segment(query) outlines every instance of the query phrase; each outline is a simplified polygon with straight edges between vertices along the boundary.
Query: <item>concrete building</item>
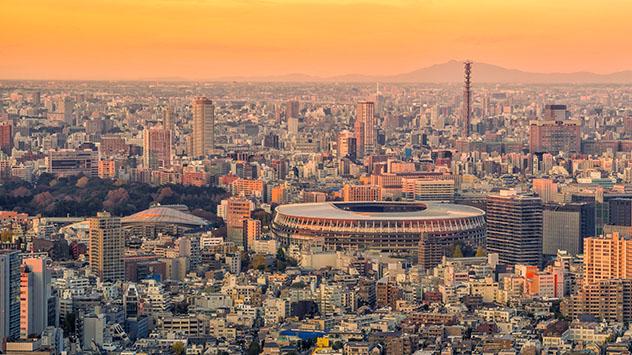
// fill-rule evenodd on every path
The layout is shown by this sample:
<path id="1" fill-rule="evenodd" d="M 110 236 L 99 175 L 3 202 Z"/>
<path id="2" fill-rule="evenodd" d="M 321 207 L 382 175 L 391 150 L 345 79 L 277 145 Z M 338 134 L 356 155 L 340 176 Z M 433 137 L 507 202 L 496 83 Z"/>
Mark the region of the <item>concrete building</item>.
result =
<path id="1" fill-rule="evenodd" d="M 586 238 L 584 240 L 584 283 L 588 284 L 610 279 L 632 279 L 632 239 L 624 238 L 617 233 L 613 233 L 606 236 Z"/>
<path id="2" fill-rule="evenodd" d="M 567 204 L 548 204 L 544 205 L 543 216 L 543 253 L 546 255 L 556 255 L 558 250 L 564 250 L 574 255 L 583 253 L 583 238 L 593 236 L 595 232 L 595 213 L 593 204 L 583 203 L 569 203 Z"/>
<path id="3" fill-rule="evenodd" d="M 98 154 L 96 151 L 88 150 L 63 149 L 59 150 L 49 150 L 47 160 L 47 172 L 59 176 L 84 175 L 90 177 L 94 177 L 98 176 Z"/>
<path id="4" fill-rule="evenodd" d="M 124 264 L 123 257 L 125 245 L 124 240 L 124 236 L 120 218 L 112 216 L 106 212 L 99 212 L 96 217 L 89 219 L 89 254 L 90 270 L 102 280 L 107 280 L 111 281 L 124 280 Z"/>
<path id="5" fill-rule="evenodd" d="M 20 285 L 21 281 L 20 276 L 20 255 L 18 251 L 10 250 L 0 250 L 0 343 L 2 344 L 7 340 L 13 340 L 19 338 L 20 334 Z M 0 346 L 3 351 L 3 345 Z"/>
<path id="6" fill-rule="evenodd" d="M 342 193 L 343 201 L 348 202 L 375 201 L 382 201 L 382 194 L 380 186 L 366 185 L 354 185 L 346 184 L 343 188 Z"/>
<path id="7" fill-rule="evenodd" d="M 51 291 L 50 288 L 50 273 L 47 267 L 47 259 L 40 257 L 29 257 L 22 260 L 20 288 L 20 335 L 22 338 L 35 337 L 39 336 L 48 325 L 48 303 Z"/>
<path id="8" fill-rule="evenodd" d="M 513 190 L 503 190 L 499 193 L 487 195 L 487 248 L 490 253 L 498 253 L 500 263 L 515 265 L 513 264 L 540 265 L 542 254 L 542 214 L 543 208 L 540 198 L 519 194 Z"/>
<path id="9" fill-rule="evenodd" d="M 172 139 L 170 130 L 159 127 L 152 128 L 146 128 L 143 132 L 143 164 L 145 168 L 152 169 L 169 168 L 171 165 L 171 154 L 172 150 L 171 145 Z"/>
<path id="10" fill-rule="evenodd" d="M 357 103 L 356 108 L 356 117 L 354 125 L 354 131 L 356 139 L 357 150 L 356 157 L 360 159 L 364 158 L 365 156 L 374 154 L 377 150 L 377 122 L 374 113 L 374 102 L 362 101 Z"/>
<path id="11" fill-rule="evenodd" d="M 213 151 L 215 143 L 214 136 L 214 127 L 215 123 L 214 112 L 215 108 L 212 101 L 204 97 L 199 97 L 193 100 L 193 125 L 192 152 L 194 157 L 198 157 L 208 155 Z"/>

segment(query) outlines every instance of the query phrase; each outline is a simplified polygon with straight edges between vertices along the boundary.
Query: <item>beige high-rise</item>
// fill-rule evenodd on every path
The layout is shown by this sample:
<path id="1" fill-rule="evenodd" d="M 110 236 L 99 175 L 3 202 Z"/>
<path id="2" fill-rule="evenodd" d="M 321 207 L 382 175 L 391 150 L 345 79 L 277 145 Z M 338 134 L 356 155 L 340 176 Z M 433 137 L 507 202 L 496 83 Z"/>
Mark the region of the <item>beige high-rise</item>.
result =
<path id="1" fill-rule="evenodd" d="M 377 150 L 377 121 L 374 115 L 374 102 L 362 101 L 356 105 L 356 116 L 354 128 L 356 138 L 357 158 L 363 159 L 366 156 L 374 154 Z"/>
<path id="2" fill-rule="evenodd" d="M 212 101 L 205 97 L 199 97 L 194 99 L 193 104 L 193 147 L 192 145 L 193 156 L 198 157 L 210 154 L 214 148 L 214 106 Z"/>
<path id="3" fill-rule="evenodd" d="M 121 218 L 112 216 L 106 212 L 99 212 L 97 216 L 89 219 L 89 261 L 91 271 L 102 280 L 116 281 L 124 279 L 124 264 L 123 257 L 125 248 L 123 231 L 121 225 Z"/>
<path id="4" fill-rule="evenodd" d="M 584 240 L 584 283 L 588 284 L 610 279 L 632 279 L 632 239 L 628 239 L 621 237 L 617 232 L 606 236 L 586 238 Z"/>

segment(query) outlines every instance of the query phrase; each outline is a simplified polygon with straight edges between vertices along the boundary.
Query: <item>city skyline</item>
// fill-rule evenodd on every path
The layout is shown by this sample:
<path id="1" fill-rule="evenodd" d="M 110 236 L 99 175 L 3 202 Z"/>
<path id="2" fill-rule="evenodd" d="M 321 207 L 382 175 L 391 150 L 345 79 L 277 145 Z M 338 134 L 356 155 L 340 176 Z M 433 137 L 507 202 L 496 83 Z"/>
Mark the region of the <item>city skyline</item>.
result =
<path id="1" fill-rule="evenodd" d="M 626 60 L 632 50 L 621 45 L 632 28 L 625 18 L 632 5 L 618 0 L 601 1 L 598 7 L 591 1 L 528 2 L 520 1 L 507 4 L 495 0 L 473 3 L 454 0 L 438 2 L 434 1 L 296 1 L 227 2 L 205 1 L 99 1 L 87 3 L 75 0 L 52 1 L 36 0 L 25 2 L 10 0 L 3 4 L 0 38 L 3 43 L 0 79 L 117 79 L 179 78 L 205 80 L 237 76 L 262 76 L 301 73 L 322 77 L 353 74 L 374 75 L 392 75 L 456 59 L 466 59 L 534 72 L 566 72 L 589 71 L 602 74 L 632 69 Z"/>

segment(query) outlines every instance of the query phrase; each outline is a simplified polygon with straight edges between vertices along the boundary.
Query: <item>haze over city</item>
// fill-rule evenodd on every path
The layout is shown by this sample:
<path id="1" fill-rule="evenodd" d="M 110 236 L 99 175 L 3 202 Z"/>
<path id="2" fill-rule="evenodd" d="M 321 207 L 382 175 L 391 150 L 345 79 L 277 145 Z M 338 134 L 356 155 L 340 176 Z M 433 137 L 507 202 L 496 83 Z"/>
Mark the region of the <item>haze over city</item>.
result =
<path id="1" fill-rule="evenodd" d="M 191 80 L 206 80 L 235 76 L 248 77 L 300 73 L 316 76 L 333 76 L 351 74 L 376 75 L 393 75 L 449 61 L 467 59 L 532 72 L 564 72 L 589 71 L 602 74 L 631 69 L 632 48 L 626 45 L 632 26 L 627 17 L 632 10 L 632 3 L 624 0 L 605 0 L 598 3 L 589 0 L 527 1 L 393 0 L 339 1 L 271 0 L 267 1 L 159 0 L 95 0 L 4 0 L 0 14 L 0 79 L 129 79 L 175 78 Z"/>

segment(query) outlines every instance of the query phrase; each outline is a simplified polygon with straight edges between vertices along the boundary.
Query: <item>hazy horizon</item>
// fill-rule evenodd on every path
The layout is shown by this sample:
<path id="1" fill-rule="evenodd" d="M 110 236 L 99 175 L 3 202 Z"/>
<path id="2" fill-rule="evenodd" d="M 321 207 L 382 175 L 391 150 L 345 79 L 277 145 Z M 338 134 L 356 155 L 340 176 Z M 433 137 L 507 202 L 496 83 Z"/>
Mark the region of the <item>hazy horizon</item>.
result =
<path id="1" fill-rule="evenodd" d="M 623 46 L 632 27 L 626 16 L 632 9 L 632 3 L 619 0 L 608 0 L 597 3 L 586 1 L 514 1 L 487 0 L 482 2 L 415 0 L 386 1 L 380 0 L 316 1 L 304 0 L 231 1 L 191 0 L 178 1 L 168 0 L 99 0 L 88 2 L 77 0 L 5 0 L 0 18 L 0 79 L 83 80 L 136 80 L 146 78 L 181 78 L 199 80 L 240 76 L 247 77 L 274 76 L 298 73 L 321 77 L 355 74 L 377 76 L 398 74 L 453 60 L 466 58 L 503 67 L 541 73 L 568 73 L 585 71 L 603 74 L 632 69 L 629 63 L 632 47 Z"/>

